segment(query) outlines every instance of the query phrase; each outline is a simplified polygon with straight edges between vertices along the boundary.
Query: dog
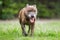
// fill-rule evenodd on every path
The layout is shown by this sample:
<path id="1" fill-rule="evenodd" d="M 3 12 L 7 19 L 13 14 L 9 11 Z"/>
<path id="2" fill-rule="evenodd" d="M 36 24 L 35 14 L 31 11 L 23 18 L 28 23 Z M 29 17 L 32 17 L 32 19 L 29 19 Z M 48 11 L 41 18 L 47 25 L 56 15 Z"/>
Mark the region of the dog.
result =
<path id="1" fill-rule="evenodd" d="M 33 35 L 34 31 L 34 27 L 37 14 L 37 10 L 36 5 L 31 5 L 27 4 L 24 8 L 19 11 L 19 21 L 21 25 L 22 30 L 22 34 L 25 36 L 27 36 L 30 32 L 31 37 Z M 28 33 L 26 33 L 25 29 L 25 25 L 28 25 L 29 26 Z"/>

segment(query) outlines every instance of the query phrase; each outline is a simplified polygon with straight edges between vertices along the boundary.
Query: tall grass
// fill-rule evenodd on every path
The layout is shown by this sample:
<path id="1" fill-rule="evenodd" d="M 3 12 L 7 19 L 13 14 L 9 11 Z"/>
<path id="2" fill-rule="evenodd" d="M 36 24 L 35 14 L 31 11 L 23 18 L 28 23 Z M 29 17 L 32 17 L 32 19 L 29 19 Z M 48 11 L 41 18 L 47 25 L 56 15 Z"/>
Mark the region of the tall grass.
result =
<path id="1" fill-rule="evenodd" d="M 21 27 L 18 21 L 3 21 L 5 22 L 0 22 L 0 40 L 38 40 L 36 39 L 41 40 L 60 40 L 60 21 L 45 22 L 37 21 L 35 25 L 34 34 L 32 37 L 27 36 L 27 37 L 22 36 L 22 32 Z M 26 32 L 28 30 L 28 26 L 26 26 Z"/>

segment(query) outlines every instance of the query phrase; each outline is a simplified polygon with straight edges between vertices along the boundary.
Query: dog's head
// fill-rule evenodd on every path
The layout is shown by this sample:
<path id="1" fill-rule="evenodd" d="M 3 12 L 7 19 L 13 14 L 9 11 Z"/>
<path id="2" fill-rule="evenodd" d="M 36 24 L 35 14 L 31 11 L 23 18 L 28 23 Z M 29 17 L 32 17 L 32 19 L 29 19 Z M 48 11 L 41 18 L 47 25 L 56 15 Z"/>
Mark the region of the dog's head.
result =
<path id="1" fill-rule="evenodd" d="M 30 23 L 34 23 L 36 18 L 37 12 L 37 10 L 36 5 L 31 5 L 27 4 L 26 7 L 27 11 L 27 15 L 26 15 L 29 19 Z"/>

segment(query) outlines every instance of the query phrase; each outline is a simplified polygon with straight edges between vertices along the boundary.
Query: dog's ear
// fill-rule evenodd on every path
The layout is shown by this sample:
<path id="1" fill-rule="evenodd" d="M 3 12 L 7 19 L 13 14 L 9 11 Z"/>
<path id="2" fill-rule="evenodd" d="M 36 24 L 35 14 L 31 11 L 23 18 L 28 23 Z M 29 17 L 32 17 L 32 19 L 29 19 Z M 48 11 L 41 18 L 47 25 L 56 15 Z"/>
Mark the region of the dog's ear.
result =
<path id="1" fill-rule="evenodd" d="M 36 7 L 36 5 L 32 5 L 35 7 Z"/>
<path id="2" fill-rule="evenodd" d="M 28 5 L 30 4 L 26 4 L 26 7 L 30 6 Z"/>

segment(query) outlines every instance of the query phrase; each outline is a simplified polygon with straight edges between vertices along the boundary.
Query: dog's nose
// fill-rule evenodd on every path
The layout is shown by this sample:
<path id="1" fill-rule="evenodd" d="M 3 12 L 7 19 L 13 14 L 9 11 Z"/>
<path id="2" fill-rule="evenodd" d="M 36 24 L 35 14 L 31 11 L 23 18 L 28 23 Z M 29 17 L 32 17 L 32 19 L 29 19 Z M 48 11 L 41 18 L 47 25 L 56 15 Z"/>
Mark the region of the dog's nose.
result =
<path id="1" fill-rule="evenodd" d="M 34 18 L 33 14 L 32 16 L 31 14 L 31 18 Z"/>

